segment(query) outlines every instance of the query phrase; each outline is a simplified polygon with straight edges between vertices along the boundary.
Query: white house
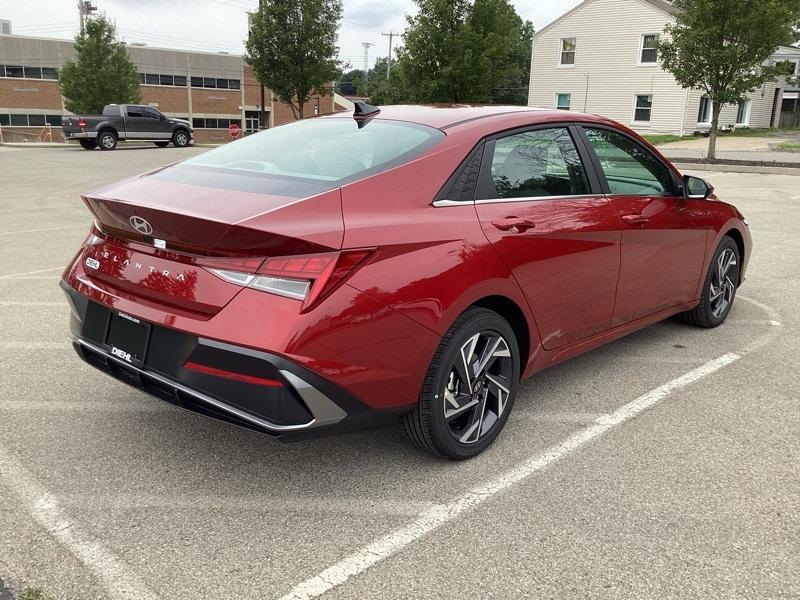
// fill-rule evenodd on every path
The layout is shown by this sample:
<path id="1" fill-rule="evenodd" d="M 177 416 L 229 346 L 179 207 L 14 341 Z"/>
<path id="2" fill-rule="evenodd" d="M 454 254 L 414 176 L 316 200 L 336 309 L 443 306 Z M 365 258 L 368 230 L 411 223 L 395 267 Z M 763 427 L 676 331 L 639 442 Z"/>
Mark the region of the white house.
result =
<path id="1" fill-rule="evenodd" d="M 667 24 L 674 23 L 677 9 L 664 0 L 586 0 L 534 35 L 528 105 L 605 115 L 643 133 L 669 133 L 687 135 L 710 127 L 712 108 L 710 100 L 700 91 L 681 89 L 672 75 L 661 68 L 655 44 Z M 720 126 L 772 127 L 779 123 L 783 83 L 769 83 L 752 93 L 747 101 L 738 106 L 725 106 L 720 117 Z"/>

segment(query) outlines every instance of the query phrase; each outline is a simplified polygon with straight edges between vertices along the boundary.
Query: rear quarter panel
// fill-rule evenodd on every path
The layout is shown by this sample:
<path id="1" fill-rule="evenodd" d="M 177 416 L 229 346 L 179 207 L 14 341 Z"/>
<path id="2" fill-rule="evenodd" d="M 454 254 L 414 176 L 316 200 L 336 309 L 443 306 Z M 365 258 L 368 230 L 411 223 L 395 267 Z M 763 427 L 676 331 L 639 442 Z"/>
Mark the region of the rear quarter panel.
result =
<path id="1" fill-rule="evenodd" d="M 489 296 L 504 296 L 514 302 L 525 315 L 529 328 L 530 348 L 537 348 L 539 338 L 532 315 L 518 285 L 483 233 L 473 204 L 437 208 L 432 206 L 432 201 L 446 180 L 478 140 L 471 136 L 452 144 L 443 142 L 438 148 L 417 160 L 384 173 L 342 187 L 342 204 L 345 223 L 344 248 L 377 247 L 376 257 L 349 278 L 348 283 L 365 294 L 420 323 L 439 337 L 443 335 L 462 312 L 478 301 Z M 432 357 L 434 348 L 418 358 L 423 375 Z"/>

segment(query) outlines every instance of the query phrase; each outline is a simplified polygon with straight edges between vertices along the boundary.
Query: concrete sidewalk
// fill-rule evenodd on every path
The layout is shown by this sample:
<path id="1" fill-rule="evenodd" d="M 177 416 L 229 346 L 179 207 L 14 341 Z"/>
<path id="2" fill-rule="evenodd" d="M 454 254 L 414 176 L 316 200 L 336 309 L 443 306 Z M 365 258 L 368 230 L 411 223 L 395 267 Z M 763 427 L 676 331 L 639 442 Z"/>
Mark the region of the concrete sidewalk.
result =
<path id="1" fill-rule="evenodd" d="M 776 151 L 731 151 L 717 150 L 717 158 L 721 160 L 752 162 L 761 162 L 767 165 L 778 163 L 800 166 L 800 152 Z M 682 158 L 692 160 L 705 159 L 707 154 L 707 148 L 672 148 L 670 143 L 658 148 L 661 153 L 671 160 L 679 162 Z"/>

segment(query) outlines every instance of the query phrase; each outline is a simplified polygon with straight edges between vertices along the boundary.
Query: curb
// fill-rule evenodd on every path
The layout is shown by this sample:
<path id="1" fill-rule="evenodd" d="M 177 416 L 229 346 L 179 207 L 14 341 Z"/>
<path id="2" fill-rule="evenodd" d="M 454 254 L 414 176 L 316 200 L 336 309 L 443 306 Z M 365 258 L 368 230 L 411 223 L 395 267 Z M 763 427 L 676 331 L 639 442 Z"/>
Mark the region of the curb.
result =
<path id="1" fill-rule="evenodd" d="M 681 171 L 697 171 L 730 172 L 761 174 L 776 174 L 800 176 L 800 164 L 795 167 L 769 166 L 769 164 L 757 165 L 744 165 L 711 163 L 692 163 L 682 162 L 678 159 L 672 161 L 675 166 Z"/>

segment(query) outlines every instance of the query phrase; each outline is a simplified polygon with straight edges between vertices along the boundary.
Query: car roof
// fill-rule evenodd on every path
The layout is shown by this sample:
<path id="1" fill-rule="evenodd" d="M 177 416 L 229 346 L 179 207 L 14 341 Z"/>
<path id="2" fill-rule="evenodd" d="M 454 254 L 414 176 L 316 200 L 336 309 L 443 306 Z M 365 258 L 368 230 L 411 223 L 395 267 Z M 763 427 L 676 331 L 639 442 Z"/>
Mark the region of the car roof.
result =
<path id="1" fill-rule="evenodd" d="M 434 104 L 421 104 L 419 105 L 398 105 L 380 106 L 380 112 L 374 117 L 383 120 L 394 120 L 405 121 L 442 129 L 447 129 L 462 123 L 523 113 L 530 113 L 533 121 L 549 122 L 556 118 L 564 120 L 565 112 L 553 109 L 544 109 L 525 106 L 503 105 Z M 577 121 L 603 122 L 607 120 L 600 117 L 571 112 L 568 120 Z M 327 115 L 322 118 L 352 116 L 352 112 L 340 112 Z"/>

